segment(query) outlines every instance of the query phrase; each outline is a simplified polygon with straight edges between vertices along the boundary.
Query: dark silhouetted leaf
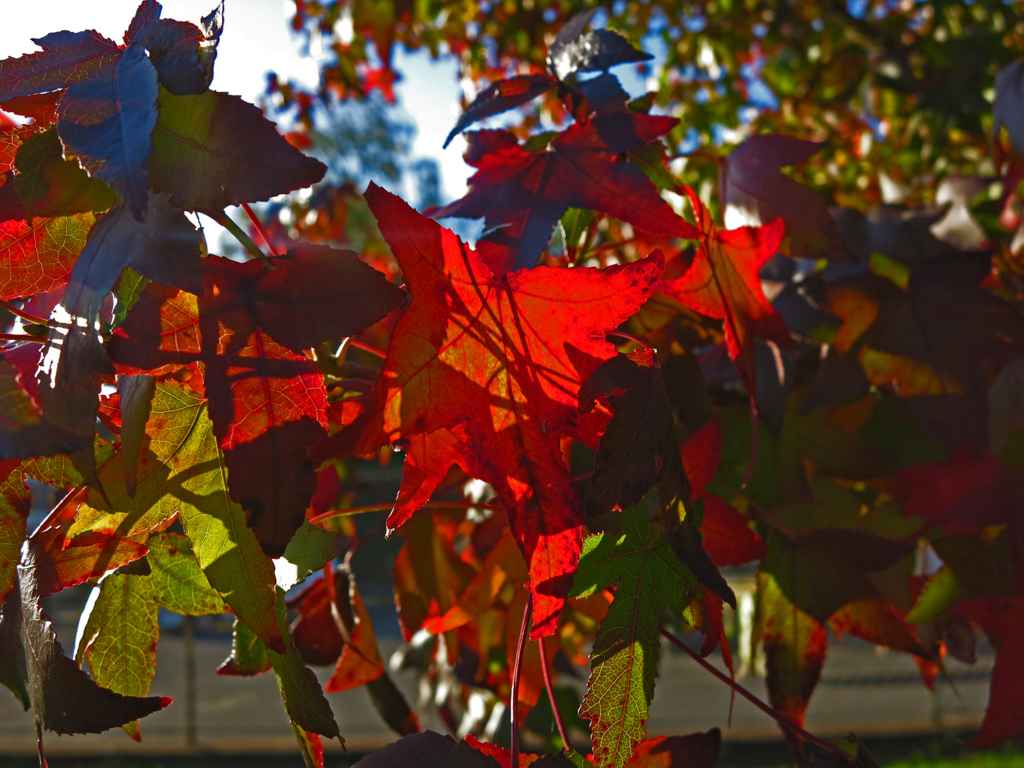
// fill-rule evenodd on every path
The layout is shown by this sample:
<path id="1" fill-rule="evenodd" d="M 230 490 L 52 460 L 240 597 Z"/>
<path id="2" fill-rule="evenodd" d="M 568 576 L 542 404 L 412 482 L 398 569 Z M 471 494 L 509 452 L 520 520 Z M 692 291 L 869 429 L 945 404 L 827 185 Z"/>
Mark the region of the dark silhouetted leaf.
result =
<path id="1" fill-rule="evenodd" d="M 554 87 L 558 83 L 554 78 L 544 74 L 519 75 L 492 84 L 482 91 L 466 109 L 446 139 L 443 148 L 447 148 L 452 139 L 471 125 L 487 117 L 495 115 L 526 103 Z"/>
<path id="2" fill-rule="evenodd" d="M 40 595 L 35 582 L 35 564 L 30 553 L 19 568 L 22 611 L 22 641 L 25 647 L 28 672 L 28 689 L 36 719 L 45 729 L 60 733 L 94 733 L 124 725 L 161 709 L 171 703 L 169 698 L 123 696 L 99 686 L 69 658 L 64 653 L 48 617 L 43 613 L 39 604 Z"/>
<path id="3" fill-rule="evenodd" d="M 795 258 L 823 258 L 843 260 L 853 260 L 825 203 L 815 192 L 782 173 L 779 168 L 802 163 L 823 148 L 822 144 L 779 135 L 765 134 L 750 137 L 731 152 L 719 169 L 719 194 L 725 214 L 725 226 L 737 227 L 741 225 L 760 226 L 780 217 L 785 223 L 785 232 L 789 239 L 789 255 Z"/>
<path id="4" fill-rule="evenodd" d="M 101 179 L 121 195 L 135 218 L 140 220 L 144 217 L 148 201 L 148 175 L 153 146 L 153 130 L 156 124 L 158 88 L 156 71 L 142 47 L 133 45 L 124 50 L 114 64 L 84 80 L 70 86 L 59 104 L 57 129 L 67 154 L 77 157 L 88 171 Z"/>
<path id="5" fill-rule="evenodd" d="M 660 477 L 665 453 L 678 450 L 670 404 L 658 364 L 653 361 L 643 366 L 621 354 L 601 364 L 584 384 L 579 393 L 579 407 L 582 414 L 594 409 L 597 396 L 605 396 L 612 405 L 613 416 L 602 436 L 595 459 L 595 467 L 583 508 L 584 515 L 595 516 L 604 514 L 616 506 L 625 508 L 639 502 Z"/>
<path id="6" fill-rule="evenodd" d="M 93 31 L 73 33 L 65 31 L 54 33 L 32 40 L 44 50 L 17 58 L 0 61 L 0 102 L 66 87 L 92 77 L 110 68 L 122 53 L 116 44 Z"/>
<path id="7" fill-rule="evenodd" d="M 124 469 L 125 491 L 129 497 L 134 497 L 137 488 L 138 472 L 138 465 L 155 389 L 156 379 L 152 376 L 143 374 L 134 376 L 122 376 L 118 378 L 119 407 L 122 419 L 121 440 L 121 451 Z"/>
<path id="8" fill-rule="evenodd" d="M 140 6 L 124 40 L 128 44 L 141 44 L 148 50 L 150 59 L 158 73 L 160 84 L 175 95 L 201 94 L 207 90 L 213 77 L 213 66 L 216 55 L 216 49 L 223 26 L 223 19 L 217 15 L 219 8 L 203 20 L 204 31 L 190 23 L 160 18 L 162 9 L 160 3 L 153 0 L 146 0 Z"/>
<path id="9" fill-rule="evenodd" d="M 230 205 L 266 200 L 273 196 L 310 186 L 323 178 L 327 166 L 293 148 L 263 115 L 260 109 L 238 97 L 214 91 L 196 95 L 176 96 L 165 90 L 160 93 L 160 114 L 156 125 L 150 181 L 154 189 L 169 193 L 175 203 L 185 209 L 217 212 Z"/>
<path id="10" fill-rule="evenodd" d="M 1017 60 L 1001 70 L 996 76 L 995 85 L 996 93 L 993 108 L 993 119 L 992 132 L 997 135 L 1001 126 L 1005 126 L 1012 146 L 1018 157 L 1024 158 L 1024 122 L 1021 118 L 1021 108 L 1024 103 L 1024 61 Z"/>
<path id="11" fill-rule="evenodd" d="M 961 603 L 955 608 L 956 612 L 974 622 L 1001 641 L 996 656 L 991 679 L 990 699 L 981 728 L 972 740 L 971 746 L 976 749 L 987 749 L 1003 743 L 1024 731 L 1024 688 L 1020 684 L 1024 671 L 1024 599 L 1017 597 L 997 600 L 973 600 Z"/>
<path id="12" fill-rule="evenodd" d="M 0 456 L 4 459 L 17 459 L 71 452 L 86 448 L 90 445 L 90 438 L 67 430 L 45 420 L 38 404 L 23 385 L 22 374 L 5 361 L 0 359 Z"/>
<path id="13" fill-rule="evenodd" d="M 49 336 L 41 357 L 39 397 L 46 418 L 65 430 L 92 440 L 99 390 L 99 375 L 114 373 L 99 336 L 99 322 L 103 303 L 125 267 L 130 265 L 151 278 L 194 291 L 200 290 L 202 263 L 200 259 L 201 235 L 177 208 L 160 195 L 153 195 L 145 222 L 139 223 L 122 203 L 100 217 L 91 231 L 87 245 L 76 263 L 60 302 L 51 314 Z M 72 455 L 77 467 L 91 484 L 95 482 L 95 467 L 92 452 Z"/>
<path id="14" fill-rule="evenodd" d="M 367 756 L 356 763 L 357 768 L 502 768 L 494 758 L 477 751 L 464 742 L 456 742 L 452 737 L 431 731 L 426 731 L 403 738 L 378 751 Z"/>
<path id="15" fill-rule="evenodd" d="M 713 728 L 706 732 L 679 736 L 659 737 L 642 741 L 631 759 L 627 764 L 627 768 L 712 768 L 717 760 L 721 745 L 721 731 L 717 728 Z"/>
<path id="16" fill-rule="evenodd" d="M 677 237 L 696 238 L 699 232 L 675 213 L 659 195 L 656 187 L 639 168 L 619 158 L 619 154 L 658 139 L 676 125 L 672 118 L 626 113 L 600 115 L 558 134 L 546 151 L 530 152 L 508 132 L 484 131 L 470 134 L 466 161 L 480 170 L 470 179 L 469 194 L 434 213 L 435 218 L 454 216 L 485 219 L 486 234 L 478 243 L 478 250 L 495 274 L 534 266 L 556 224 L 569 208 L 589 208 L 629 222 L 641 230 Z"/>

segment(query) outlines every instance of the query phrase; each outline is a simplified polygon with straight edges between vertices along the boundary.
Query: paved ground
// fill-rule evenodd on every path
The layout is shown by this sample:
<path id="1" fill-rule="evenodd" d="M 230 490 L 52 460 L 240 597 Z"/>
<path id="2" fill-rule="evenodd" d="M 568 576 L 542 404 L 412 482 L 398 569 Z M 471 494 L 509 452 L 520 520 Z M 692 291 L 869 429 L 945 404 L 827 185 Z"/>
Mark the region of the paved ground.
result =
<path id="1" fill-rule="evenodd" d="M 810 707 L 807 728 L 826 737 L 856 732 L 859 736 L 936 731 L 978 727 L 987 701 L 991 651 L 981 652 L 975 667 L 949 662 L 955 690 L 941 680 L 934 695 L 923 687 L 912 658 L 897 653 L 879 653 L 868 644 L 849 640 L 832 645 L 823 680 Z M 227 639 L 197 638 L 197 742 L 200 750 L 227 753 L 295 752 L 295 744 L 271 673 L 248 679 L 216 676 L 213 671 L 231 650 Z M 731 728 L 727 728 L 730 690 L 681 653 L 666 647 L 648 727 L 649 735 L 691 732 L 721 726 L 725 740 L 776 739 L 778 731 L 772 720 L 743 699 L 736 699 Z M 121 754 L 125 756 L 185 752 L 183 653 L 183 639 L 166 633 L 159 643 L 157 671 L 152 693 L 176 698 L 174 705 L 141 721 L 143 743 L 134 743 L 120 729 L 97 735 L 68 737 L 45 735 L 48 754 Z M 363 689 L 328 696 L 351 753 L 377 749 L 394 739 L 380 720 Z M 32 719 L 5 690 L 0 690 L 0 756 L 35 753 Z M 411 673 L 398 673 L 395 678 L 411 702 L 416 702 L 416 679 Z M 762 680 L 748 677 L 742 683 L 763 699 L 764 687 Z M 390 652 L 398 643 L 385 642 L 381 651 Z M 73 630 L 62 629 L 62 642 Z M 424 726 L 440 727 L 423 717 Z M 325 681 L 329 669 L 320 674 Z"/>

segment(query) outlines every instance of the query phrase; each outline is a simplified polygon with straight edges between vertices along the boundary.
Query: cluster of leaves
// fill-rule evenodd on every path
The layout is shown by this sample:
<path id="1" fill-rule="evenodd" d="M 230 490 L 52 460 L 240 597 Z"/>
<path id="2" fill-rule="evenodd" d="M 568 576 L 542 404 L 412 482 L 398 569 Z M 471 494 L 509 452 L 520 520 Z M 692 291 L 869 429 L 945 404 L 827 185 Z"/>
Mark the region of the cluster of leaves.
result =
<path id="1" fill-rule="evenodd" d="M 551 27 L 550 46 L 521 52 L 544 70 L 496 80 L 470 105 L 452 133 L 537 98 L 572 124 L 556 132 L 478 130 L 467 135 L 467 160 L 477 169 L 463 198 L 425 215 L 373 184 L 358 207 L 354 189 L 323 189 L 287 208 L 296 227 L 254 225 L 273 252 L 265 255 L 223 211 L 317 184 L 327 168 L 294 148 L 251 104 L 208 89 L 222 20 L 216 11 L 199 26 L 161 19 L 159 3 L 144 0 L 120 45 L 91 32 L 42 37 L 41 52 L 0 62 L 0 108 L 31 120 L 3 125 L 0 141 L 0 257 L 6 268 L 0 298 L 13 317 L 0 368 L 5 393 L 0 428 L 0 678 L 49 731 L 80 734 L 120 726 L 139 738 L 139 719 L 169 703 L 149 694 L 158 636 L 157 611 L 235 614 L 234 651 L 217 672 L 245 676 L 272 670 L 307 762 L 322 765 L 322 737 L 340 733 L 311 665 L 333 666 L 327 692 L 365 685 L 386 723 L 405 739 L 364 760 L 366 765 L 578 765 L 551 680 L 569 663 L 591 667 L 576 729 L 587 729 L 598 767 L 712 766 L 720 734 L 645 739 L 662 635 L 677 627 L 704 635 L 698 660 L 718 649 L 733 668 L 723 611 L 737 600 L 720 569 L 756 562 L 756 643 L 765 656 L 770 706 L 800 759 L 809 734 L 799 728 L 827 657 L 828 628 L 914 655 L 929 686 L 950 656 L 973 662 L 976 625 L 997 645 L 990 704 L 975 746 L 994 746 L 1023 731 L 1024 558 L 1020 534 L 1024 424 L 1017 404 L 1024 344 L 1015 186 L 1021 179 L 1020 64 L 999 74 L 993 120 L 1006 125 L 1010 145 L 999 143 L 1003 220 L 973 218 L 970 190 L 988 190 L 994 180 L 950 175 L 930 194 L 948 206 L 834 207 L 781 168 L 817 162 L 824 145 L 792 135 L 759 132 L 716 161 L 696 192 L 669 157 L 680 119 L 652 113 L 653 95 L 631 101 L 609 68 L 649 58 L 612 30 L 587 30 L 594 12 L 524 24 L 525 40 Z M 444 722 L 466 742 L 426 733 L 387 672 L 352 567 L 364 542 L 386 531 L 403 537 L 393 582 L 406 662 L 425 671 Z M 322 31 L 333 30 L 346 8 L 359 35 L 371 30 L 386 69 L 394 35 L 430 37 L 401 3 L 297 4 L 299 15 L 325 12 Z M 64 654 L 40 600 L 85 581 L 94 586 L 73 655 Z M 387 461 L 395 450 L 405 455 L 397 500 L 362 508 L 351 506 L 360 461 Z M 545 692 L 560 733 L 549 756 L 519 754 L 519 725 Z M 212 255 L 186 212 L 205 214 L 229 226 L 254 258 L 243 262 Z M 30 536 L 28 478 L 69 491 Z M 472 248 L 433 220 L 449 216 L 483 218 L 486 232 Z M 512 713 L 511 751 L 476 741 L 507 707 Z M 387 522 L 357 537 L 354 513 L 388 510 Z M 842 764 L 872 761 L 820 741 Z M 492 9 L 484 27 L 506 21 L 506 5 Z"/>

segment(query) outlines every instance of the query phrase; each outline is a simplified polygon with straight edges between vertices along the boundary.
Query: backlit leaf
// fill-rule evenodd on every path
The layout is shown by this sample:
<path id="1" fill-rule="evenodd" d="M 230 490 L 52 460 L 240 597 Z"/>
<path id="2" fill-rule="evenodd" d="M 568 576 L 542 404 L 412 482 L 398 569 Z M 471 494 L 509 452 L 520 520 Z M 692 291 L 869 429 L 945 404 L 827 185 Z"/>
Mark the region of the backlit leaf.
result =
<path id="1" fill-rule="evenodd" d="M 696 581 L 665 542 L 663 536 L 653 534 L 648 525 L 645 507 L 642 503 L 623 511 L 623 534 L 603 533 L 587 538 L 571 596 L 584 597 L 616 585 L 615 597 L 595 640 L 588 689 L 580 714 L 591 721 L 594 756 L 599 767 L 626 765 L 644 737 L 649 703 L 653 697 L 660 647 L 659 626 L 661 606 L 668 606 L 680 619 L 693 618 L 692 603 L 702 598 Z"/>
<path id="2" fill-rule="evenodd" d="M 615 348 L 600 337 L 632 313 L 648 296 L 664 265 L 658 254 L 636 263 L 602 270 L 540 268 L 496 278 L 478 256 L 450 232 L 421 216 L 398 198 L 372 185 L 366 195 L 381 229 L 401 265 L 413 301 L 398 322 L 374 396 L 372 417 L 357 451 L 364 454 L 380 444 L 465 424 L 469 441 L 458 463 L 471 475 L 492 483 L 509 514 L 513 532 L 529 564 L 534 595 L 534 638 L 551 634 L 572 579 L 581 542 L 581 522 L 576 491 L 560 454 L 559 437 L 568 433 L 593 444 L 595 424 L 577 414 L 578 387 Z M 391 518 L 388 525 L 395 527 L 404 520 Z"/>
<path id="3" fill-rule="evenodd" d="M 91 174 L 97 176 L 120 194 L 136 219 L 142 220 L 148 203 L 148 176 L 153 144 L 153 131 L 157 121 L 156 105 L 158 94 L 157 73 L 142 47 L 130 44 L 112 65 L 69 87 L 59 104 L 57 129 L 67 154 L 77 157 Z"/>
<path id="4" fill-rule="evenodd" d="M 759 227 L 746 227 L 722 231 L 715 225 L 707 208 L 690 188 L 686 188 L 701 231 L 701 243 L 694 260 L 682 277 L 660 283 L 659 290 L 701 314 L 725 320 L 725 336 L 729 352 L 749 393 L 755 394 L 754 337 L 766 339 L 788 348 L 791 344 L 789 332 L 784 322 L 765 297 L 758 271 L 776 253 L 784 233 L 784 225 L 777 219 Z"/>
<path id="5" fill-rule="evenodd" d="M 478 243 L 477 250 L 495 275 L 535 265 L 557 222 L 569 208 L 590 208 L 626 221 L 643 230 L 676 237 L 694 238 L 698 232 L 661 199 L 655 186 L 639 168 L 618 158 L 618 154 L 658 139 L 676 124 L 672 118 L 627 113 L 598 115 L 585 124 L 575 125 L 557 136 L 547 151 L 534 153 L 521 146 L 509 132 L 481 131 L 470 135 L 466 161 L 478 168 L 466 196 L 433 213 L 435 217 L 455 216 L 485 219 L 486 234 Z"/>
<path id="6" fill-rule="evenodd" d="M 163 89 L 160 93 L 159 117 L 154 134 L 150 181 L 154 189 L 168 193 L 176 204 L 188 210 L 217 212 L 230 205 L 266 200 L 273 196 L 309 186 L 321 180 L 327 167 L 293 148 L 263 115 L 260 109 L 236 96 L 214 91 L 193 95 L 176 96 Z"/>

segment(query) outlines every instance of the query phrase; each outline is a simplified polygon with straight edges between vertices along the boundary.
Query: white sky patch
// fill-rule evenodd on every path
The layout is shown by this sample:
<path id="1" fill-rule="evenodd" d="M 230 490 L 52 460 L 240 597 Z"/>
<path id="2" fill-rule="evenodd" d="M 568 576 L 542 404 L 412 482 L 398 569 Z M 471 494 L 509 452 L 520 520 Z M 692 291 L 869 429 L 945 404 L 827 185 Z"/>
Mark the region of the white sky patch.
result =
<path id="1" fill-rule="evenodd" d="M 256 102 L 265 89 L 267 72 L 276 71 L 282 79 L 295 79 L 310 88 L 318 83 L 318 61 L 300 55 L 301 39 L 292 33 L 289 22 L 293 4 L 279 0 L 225 0 L 225 28 L 219 47 L 212 87 Z M 463 196 L 472 169 L 461 160 L 466 142 L 459 137 L 444 151 L 441 146 L 460 113 L 456 61 L 449 57 L 434 61 L 424 49 L 410 54 L 397 46 L 392 58 L 394 66 L 404 77 L 394 88 L 399 101 L 418 128 L 412 154 L 435 159 L 440 166 L 442 195 L 447 201 Z M 138 0 L 104 0 L 100 3 L 85 3 L 80 0 L 47 0 L 45 14 L 31 3 L 6 3 L 0 31 L 0 58 L 14 57 L 40 50 L 30 39 L 61 30 L 77 31 L 93 29 L 120 43 L 138 5 Z M 216 0 L 162 0 L 163 17 L 197 23 L 217 5 Z M 216 252 L 221 229 L 206 222 L 210 248 Z"/>

